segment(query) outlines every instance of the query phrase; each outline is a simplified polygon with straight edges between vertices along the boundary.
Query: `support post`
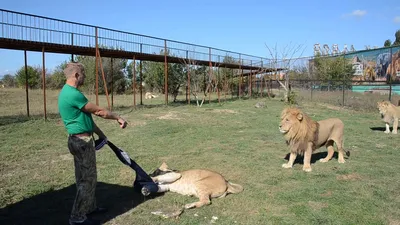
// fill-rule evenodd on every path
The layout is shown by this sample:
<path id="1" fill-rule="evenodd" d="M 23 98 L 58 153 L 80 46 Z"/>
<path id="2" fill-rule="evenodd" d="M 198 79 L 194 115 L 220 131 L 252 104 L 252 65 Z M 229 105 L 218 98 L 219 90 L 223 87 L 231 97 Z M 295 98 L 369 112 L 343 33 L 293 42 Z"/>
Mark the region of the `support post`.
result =
<path id="1" fill-rule="evenodd" d="M 140 105 L 143 105 L 143 99 L 142 101 L 143 95 L 143 81 L 142 66 L 142 60 L 140 60 L 139 68 L 140 72 L 139 70 L 140 80 L 140 88 L 139 86 L 140 94 Z M 142 44 L 140 44 L 140 53 L 142 53 Z"/>
<path id="2" fill-rule="evenodd" d="M 71 35 L 71 45 L 74 46 L 74 37 L 72 32 Z M 75 61 L 74 60 L 74 54 L 71 54 L 71 62 Z"/>
<path id="3" fill-rule="evenodd" d="M 211 48 L 209 48 L 209 80 L 208 78 L 209 86 L 210 88 L 208 89 L 209 99 L 209 105 L 211 102 L 211 92 L 212 87 L 211 83 L 212 79 L 211 80 L 212 76 L 212 70 L 211 55 Z"/>
<path id="4" fill-rule="evenodd" d="M 113 68 L 114 70 L 113 63 L 113 58 L 110 59 L 111 69 L 111 109 L 113 109 L 114 103 L 113 105 L 114 101 L 113 95 L 114 91 L 114 81 Z"/>
<path id="5" fill-rule="evenodd" d="M 134 102 L 133 104 L 136 109 L 136 71 L 135 66 L 136 68 L 135 56 L 133 56 L 133 64 L 132 71 L 133 69 L 132 74 L 133 74 L 132 77 L 132 83 Z"/>
<path id="6" fill-rule="evenodd" d="M 252 75 L 253 77 L 252 70 L 252 59 L 250 63 L 251 67 L 250 72 L 249 87 L 249 96 L 251 99 L 252 95 Z"/>
<path id="7" fill-rule="evenodd" d="M 139 68 L 140 72 L 139 70 L 140 80 L 140 88 L 139 86 L 140 94 L 140 105 L 143 105 L 142 96 L 143 98 L 143 82 L 142 67 L 142 60 L 140 60 Z"/>
<path id="8" fill-rule="evenodd" d="M 45 49 L 46 48 L 42 47 L 42 64 L 43 62 L 42 69 L 42 87 L 43 91 L 44 111 L 44 117 L 45 121 L 47 120 L 47 116 L 46 103 L 46 79 L 45 72 L 46 74 L 45 63 Z"/>
<path id="9" fill-rule="evenodd" d="M 96 91 L 95 89 L 96 93 L 96 105 L 99 106 L 99 102 L 98 89 L 98 58 L 97 54 L 98 50 L 98 29 L 96 26 L 95 31 L 95 40 L 96 50 L 95 69 L 95 85 Z"/>
<path id="10" fill-rule="evenodd" d="M 187 90 L 186 88 L 187 92 L 187 99 L 189 106 L 190 104 L 190 72 L 191 68 L 189 64 L 190 62 L 188 58 L 188 51 L 186 51 L 187 68 Z"/>
<path id="11" fill-rule="evenodd" d="M 390 64 L 391 68 L 389 68 L 391 72 L 391 74 L 389 74 L 389 99 L 390 103 L 392 99 L 392 83 L 393 79 L 391 78 L 396 77 L 396 75 L 397 71 L 394 71 L 394 70 L 393 66 L 394 62 L 392 57 L 392 62 Z M 392 48 L 390 48 L 390 52 L 389 53 L 391 57 L 392 55 Z M 387 74 L 386 75 L 388 78 Z"/>
<path id="12" fill-rule="evenodd" d="M 189 106 L 190 104 L 190 67 L 191 66 L 187 65 L 187 77 L 188 75 L 187 82 L 187 99 Z"/>
<path id="13" fill-rule="evenodd" d="M 105 75 L 104 72 L 101 58 L 100 53 L 101 52 L 97 51 L 97 55 L 99 59 L 98 61 L 99 61 L 102 74 L 103 82 L 104 85 L 103 85 L 106 95 L 107 102 L 109 110 L 111 110 L 111 108 L 108 92 L 107 84 L 105 79 Z"/>
<path id="14" fill-rule="evenodd" d="M 165 39 L 164 42 L 164 84 L 165 100 L 165 104 L 168 105 L 168 71 L 167 54 L 167 43 Z"/>
<path id="15" fill-rule="evenodd" d="M 27 52 L 28 51 L 24 50 L 24 54 L 25 68 L 25 81 L 26 97 L 26 104 L 27 114 L 28 118 L 30 116 L 29 109 L 29 94 L 28 87 L 29 89 L 28 80 L 28 73 L 27 69 L 28 71 L 27 64 Z"/>

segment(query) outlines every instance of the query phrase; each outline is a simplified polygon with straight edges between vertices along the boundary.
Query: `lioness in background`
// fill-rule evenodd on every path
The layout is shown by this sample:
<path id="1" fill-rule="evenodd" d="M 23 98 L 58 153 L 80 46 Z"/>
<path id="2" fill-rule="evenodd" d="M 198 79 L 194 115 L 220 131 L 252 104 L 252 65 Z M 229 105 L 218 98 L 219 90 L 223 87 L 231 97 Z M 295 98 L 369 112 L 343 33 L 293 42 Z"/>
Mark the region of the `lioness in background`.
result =
<path id="1" fill-rule="evenodd" d="M 158 96 L 153 94 L 150 92 L 146 92 L 145 95 L 145 99 L 150 99 L 158 97 Z"/>
<path id="2" fill-rule="evenodd" d="M 397 134 L 398 124 L 400 117 L 400 107 L 398 106 L 396 107 L 395 105 L 388 101 L 379 101 L 381 102 L 377 102 L 377 106 L 381 115 L 382 120 L 384 121 L 386 126 L 386 131 L 385 129 L 384 133 L 390 133 L 390 126 L 391 122 L 393 124 L 393 128 L 392 132 L 393 134 Z"/>
<path id="3" fill-rule="evenodd" d="M 163 163 L 160 167 L 150 174 L 149 174 L 155 182 L 159 184 L 159 192 L 165 192 L 170 191 L 184 195 L 195 196 L 199 198 L 199 201 L 184 205 L 186 209 L 200 207 L 206 205 L 211 204 L 210 198 L 220 198 L 225 196 L 230 193 L 238 193 L 243 191 L 243 186 L 229 182 L 220 174 L 213 171 L 202 169 L 195 169 L 183 171 L 179 171 L 169 169 L 167 164 Z M 142 190 L 142 194 L 146 195 L 146 190 Z"/>
<path id="4" fill-rule="evenodd" d="M 344 125 L 342 121 L 337 118 L 331 118 L 319 121 L 314 121 L 299 109 L 294 107 L 284 109 L 281 114 L 281 121 L 279 125 L 279 131 L 283 134 L 290 149 L 290 155 L 288 163 L 281 165 L 285 168 L 292 168 L 294 162 L 298 154 L 304 155 L 304 159 L 303 170 L 307 172 L 312 171 L 310 163 L 312 153 L 317 149 L 325 145 L 328 150 L 328 154 L 324 159 L 320 159 L 321 162 L 328 162 L 332 157 L 334 153 L 334 143 L 336 143 L 339 152 L 338 163 L 345 163 L 344 154 L 345 150 L 343 145 Z M 349 157 L 349 151 L 345 152 Z"/>

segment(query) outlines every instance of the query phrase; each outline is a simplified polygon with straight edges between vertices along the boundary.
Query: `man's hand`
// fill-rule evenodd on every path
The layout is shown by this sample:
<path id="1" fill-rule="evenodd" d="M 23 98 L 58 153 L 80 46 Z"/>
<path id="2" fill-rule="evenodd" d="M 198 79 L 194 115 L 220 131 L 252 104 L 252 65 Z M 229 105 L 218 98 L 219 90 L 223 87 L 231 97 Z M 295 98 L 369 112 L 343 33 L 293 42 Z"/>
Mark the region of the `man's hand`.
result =
<path id="1" fill-rule="evenodd" d="M 127 125 L 127 123 L 124 119 L 120 118 L 117 120 L 120 125 L 120 126 L 123 130 Z"/>

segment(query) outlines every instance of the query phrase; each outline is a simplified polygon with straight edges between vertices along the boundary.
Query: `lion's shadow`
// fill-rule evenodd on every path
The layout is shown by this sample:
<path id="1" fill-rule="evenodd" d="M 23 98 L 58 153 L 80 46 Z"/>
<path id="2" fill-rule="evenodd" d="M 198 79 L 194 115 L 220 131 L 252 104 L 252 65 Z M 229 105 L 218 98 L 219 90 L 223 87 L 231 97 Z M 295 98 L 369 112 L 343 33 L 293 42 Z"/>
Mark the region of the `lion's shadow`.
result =
<path id="1" fill-rule="evenodd" d="M 371 127 L 369 128 L 373 131 L 379 131 L 384 132 L 386 129 L 386 127 Z M 393 129 L 393 128 L 391 125 L 390 128 L 391 132 Z M 398 130 L 400 129 L 399 127 Z"/>
<path id="2" fill-rule="evenodd" d="M 328 152 L 316 152 L 318 153 L 313 153 L 311 158 L 310 163 L 313 164 L 321 159 L 325 158 L 327 156 Z M 294 164 L 299 164 L 303 165 L 304 155 L 297 155 L 296 160 L 295 158 Z M 333 156 L 332 159 L 338 159 L 338 152 L 335 151 Z M 289 160 L 290 154 L 289 152 L 285 157 L 284 159 L 287 160 Z"/>

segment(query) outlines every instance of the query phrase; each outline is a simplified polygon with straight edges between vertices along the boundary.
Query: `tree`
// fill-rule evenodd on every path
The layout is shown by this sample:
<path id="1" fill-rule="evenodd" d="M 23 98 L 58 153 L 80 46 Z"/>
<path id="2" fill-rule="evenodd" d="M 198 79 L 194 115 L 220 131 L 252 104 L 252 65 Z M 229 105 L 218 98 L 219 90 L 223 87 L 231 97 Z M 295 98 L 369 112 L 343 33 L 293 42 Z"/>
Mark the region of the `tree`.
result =
<path id="1" fill-rule="evenodd" d="M 294 45 L 294 46 L 290 43 L 283 48 L 279 50 L 276 45 L 272 50 L 266 45 L 271 57 L 271 61 L 272 67 L 275 71 L 276 75 L 281 68 L 284 72 L 284 84 L 279 80 L 277 80 L 281 86 L 285 89 L 284 98 L 284 102 L 290 103 L 291 90 L 289 81 L 290 77 L 288 72 L 298 59 L 300 59 L 305 50 L 305 46 L 301 44 L 299 45 Z M 300 52 L 299 56 L 297 54 Z M 297 57 L 294 56 L 297 55 Z"/>
<path id="2" fill-rule="evenodd" d="M 164 63 L 154 62 L 144 61 L 146 62 L 142 62 L 142 67 L 143 79 L 150 90 L 156 89 L 161 93 L 165 93 L 164 86 L 165 83 L 164 78 L 165 74 L 164 73 Z M 186 71 L 185 66 L 179 63 L 168 63 L 168 93 L 174 97 L 174 102 L 175 102 L 178 94 L 181 87 L 185 85 L 186 77 Z M 164 51 L 160 51 L 160 55 L 164 55 Z M 168 51 L 166 55 L 169 55 Z"/>
<path id="3" fill-rule="evenodd" d="M 324 56 L 316 56 L 313 61 L 313 71 L 316 78 L 325 81 L 329 83 L 328 90 L 330 90 L 330 85 L 340 85 L 344 83 L 348 84 L 351 80 L 355 71 L 351 63 L 351 60 L 347 59 L 343 56 L 326 57 Z"/>
<path id="4" fill-rule="evenodd" d="M 15 87 L 16 85 L 16 81 L 15 77 L 10 74 L 7 74 L 3 76 L 2 80 L 1 80 L 4 86 L 7 87 Z"/>
<path id="5" fill-rule="evenodd" d="M 125 59 L 117 59 L 115 58 L 111 60 L 111 58 L 102 58 L 102 63 L 106 81 L 108 94 L 112 91 L 117 94 L 121 94 L 125 92 L 127 84 L 127 81 L 124 73 L 127 66 L 127 60 Z M 104 86 L 103 84 L 101 72 L 100 71 L 99 76 L 101 82 L 99 82 L 99 87 L 101 87 L 103 93 L 104 91 Z"/>
<path id="6" fill-rule="evenodd" d="M 127 59 L 113 59 L 113 68 L 111 68 L 111 58 L 106 58 L 102 57 L 101 62 L 103 67 L 104 75 L 106 82 L 108 94 L 111 92 L 111 84 L 113 81 L 114 91 L 118 94 L 125 92 L 126 86 L 126 78 L 124 72 L 127 66 Z M 82 88 L 84 90 L 91 92 L 95 91 L 96 79 L 96 57 L 90 56 L 77 56 L 76 61 L 81 63 L 84 65 L 86 77 L 85 82 Z M 102 69 L 99 62 L 97 77 L 98 75 L 98 80 L 99 94 L 104 94 L 105 92 L 104 83 L 102 75 Z M 113 79 L 111 76 L 112 73 Z"/>
<path id="7" fill-rule="evenodd" d="M 65 62 L 64 62 L 56 67 L 55 71 L 45 80 L 47 81 L 46 83 L 47 87 L 51 89 L 61 89 L 65 83 L 66 82 L 66 78 L 64 73 L 63 71 L 65 68 L 67 64 L 66 60 Z"/>
<path id="8" fill-rule="evenodd" d="M 392 44 L 390 39 L 387 39 L 384 43 L 384 47 L 390 47 Z"/>
<path id="9" fill-rule="evenodd" d="M 395 40 L 392 45 L 393 46 L 395 46 L 400 45 L 400 30 L 397 30 L 395 34 Z"/>
<path id="10" fill-rule="evenodd" d="M 231 89 L 231 91 L 232 93 L 234 88 L 235 90 L 238 84 L 238 78 L 234 78 L 241 72 L 237 69 L 223 68 L 220 68 L 219 74 L 220 78 L 225 82 L 218 82 L 221 83 L 225 88 L 223 89 L 227 90 L 229 86 Z M 225 56 L 223 60 L 223 63 L 230 64 L 239 64 L 240 62 L 235 60 L 233 57 L 229 56 Z"/>
<path id="11" fill-rule="evenodd" d="M 28 84 L 28 86 L 30 89 L 37 88 L 40 82 L 41 68 L 40 70 L 38 67 L 35 68 L 31 66 L 27 66 Z M 15 76 L 16 80 L 17 83 L 19 87 L 25 87 L 26 81 L 25 65 L 17 71 Z"/>

